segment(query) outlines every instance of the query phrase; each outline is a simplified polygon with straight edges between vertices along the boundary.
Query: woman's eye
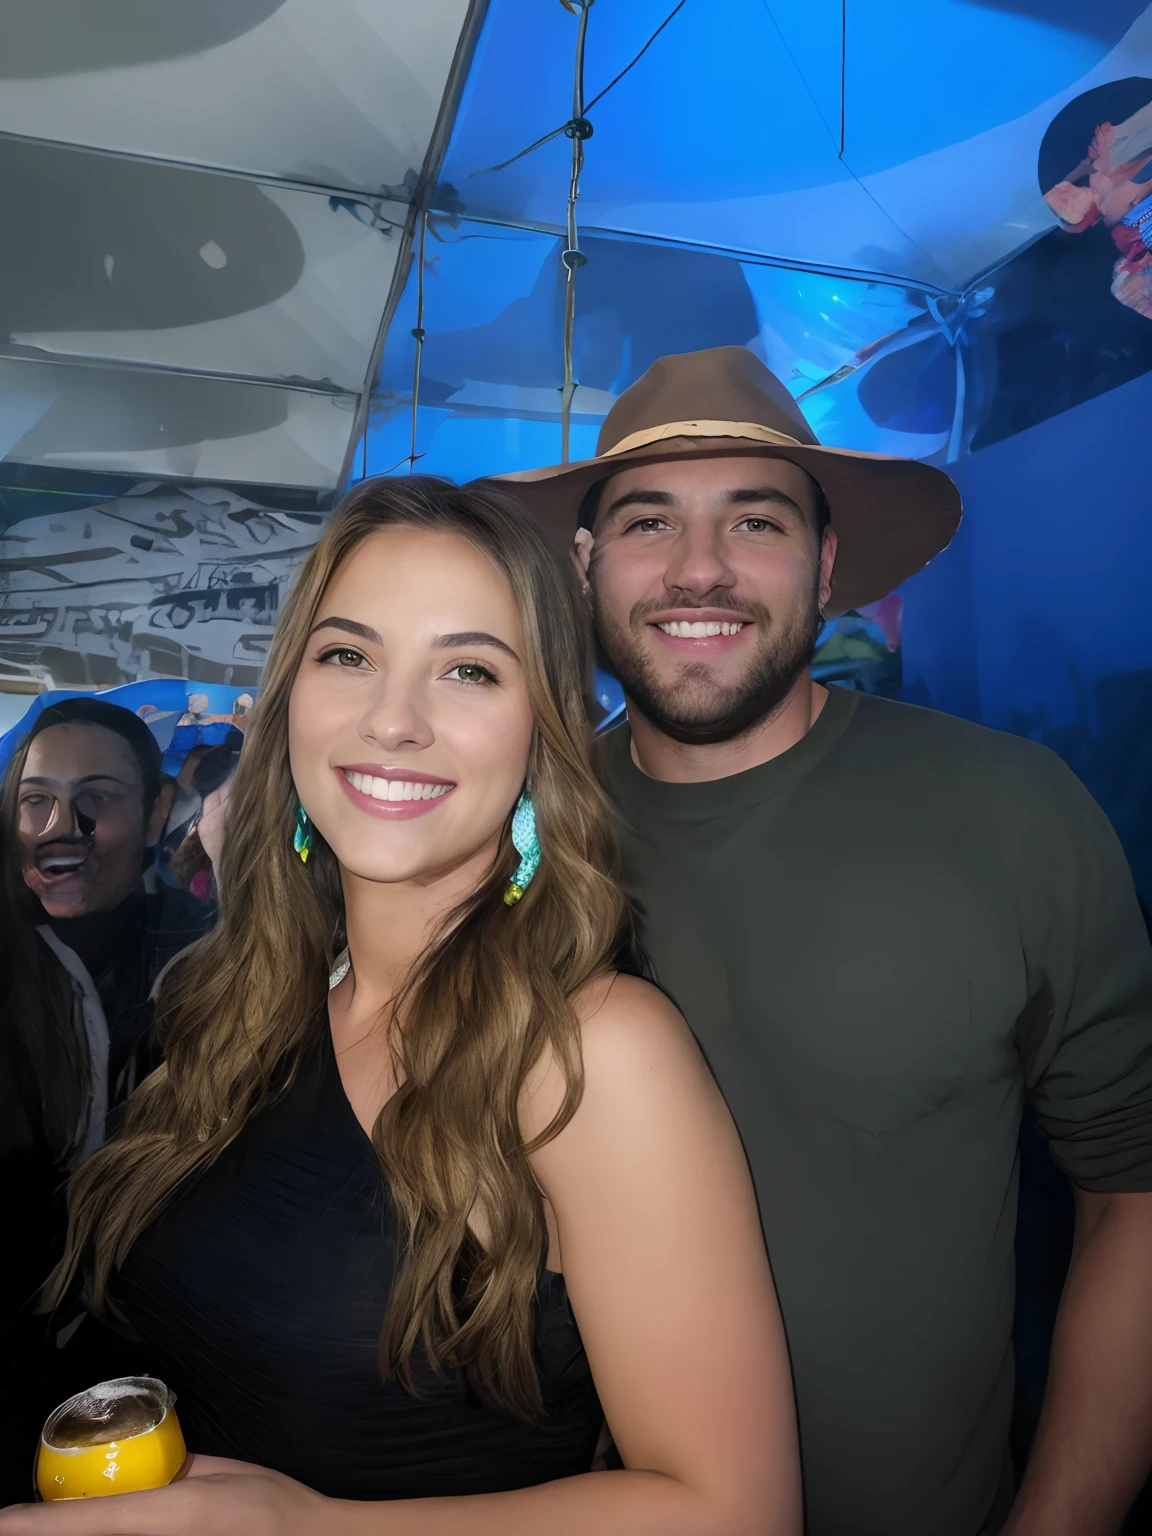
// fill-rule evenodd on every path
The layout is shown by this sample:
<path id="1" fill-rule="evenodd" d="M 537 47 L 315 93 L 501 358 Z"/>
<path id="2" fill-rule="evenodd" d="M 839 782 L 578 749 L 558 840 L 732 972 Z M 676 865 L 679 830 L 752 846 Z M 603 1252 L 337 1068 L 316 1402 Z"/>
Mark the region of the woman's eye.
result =
<path id="1" fill-rule="evenodd" d="M 448 672 L 446 676 L 467 684 L 479 684 L 496 682 L 493 674 L 486 668 L 478 664 L 459 664 Z"/>
<path id="2" fill-rule="evenodd" d="M 362 654 L 353 648 L 340 648 L 325 653 L 321 658 L 321 662 L 335 662 L 338 666 L 355 668 L 360 666 L 364 661 Z"/>

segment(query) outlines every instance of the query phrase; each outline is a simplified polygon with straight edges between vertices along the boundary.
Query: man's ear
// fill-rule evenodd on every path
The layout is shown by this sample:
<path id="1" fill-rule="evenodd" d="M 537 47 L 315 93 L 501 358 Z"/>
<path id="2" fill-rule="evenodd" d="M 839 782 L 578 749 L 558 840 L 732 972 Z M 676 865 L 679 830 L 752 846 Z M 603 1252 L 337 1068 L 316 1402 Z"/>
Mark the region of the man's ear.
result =
<path id="1" fill-rule="evenodd" d="M 594 540 L 592 532 L 586 528 L 579 528 L 575 534 L 572 552 L 572 556 L 585 593 L 587 593 L 589 582 L 588 572 L 594 548 Z"/>
<path id="2" fill-rule="evenodd" d="M 159 793 L 146 821 L 145 846 L 149 848 L 154 847 L 162 838 L 177 795 L 178 787 L 177 781 L 166 774 L 162 779 Z"/>
<path id="3" fill-rule="evenodd" d="M 824 530 L 819 563 L 820 567 L 819 601 L 822 608 L 830 600 L 832 576 L 838 544 L 838 540 L 835 530 L 830 526 Z"/>

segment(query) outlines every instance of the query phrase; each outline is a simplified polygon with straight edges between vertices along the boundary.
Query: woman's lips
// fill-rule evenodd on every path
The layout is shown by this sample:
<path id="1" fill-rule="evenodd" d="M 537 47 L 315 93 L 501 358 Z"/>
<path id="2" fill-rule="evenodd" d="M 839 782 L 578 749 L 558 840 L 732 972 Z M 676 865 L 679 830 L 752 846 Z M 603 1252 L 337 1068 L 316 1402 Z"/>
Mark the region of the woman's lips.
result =
<path id="1" fill-rule="evenodd" d="M 362 768 L 337 768 L 336 773 L 347 795 L 359 809 L 380 819 L 393 821 L 413 819 L 434 809 L 450 796 L 456 786 L 453 782 L 426 775 L 366 767 Z"/>

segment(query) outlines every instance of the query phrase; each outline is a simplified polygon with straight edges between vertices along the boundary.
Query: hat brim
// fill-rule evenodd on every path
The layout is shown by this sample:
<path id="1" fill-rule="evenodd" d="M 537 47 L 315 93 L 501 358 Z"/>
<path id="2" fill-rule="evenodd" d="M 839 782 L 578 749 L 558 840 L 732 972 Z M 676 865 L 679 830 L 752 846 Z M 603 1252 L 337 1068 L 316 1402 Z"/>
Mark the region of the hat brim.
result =
<path id="1" fill-rule="evenodd" d="M 792 461 L 818 481 L 825 493 L 839 544 L 827 612 L 831 617 L 883 598 L 947 547 L 959 526 L 962 510 L 959 490 L 943 471 L 913 460 L 813 445 L 767 445 L 746 437 L 667 438 L 622 452 L 557 466 L 486 477 L 484 482 L 511 491 L 525 506 L 552 540 L 567 546 L 575 535 L 581 502 L 595 484 L 636 464 L 674 461 L 679 458 L 774 457 Z"/>

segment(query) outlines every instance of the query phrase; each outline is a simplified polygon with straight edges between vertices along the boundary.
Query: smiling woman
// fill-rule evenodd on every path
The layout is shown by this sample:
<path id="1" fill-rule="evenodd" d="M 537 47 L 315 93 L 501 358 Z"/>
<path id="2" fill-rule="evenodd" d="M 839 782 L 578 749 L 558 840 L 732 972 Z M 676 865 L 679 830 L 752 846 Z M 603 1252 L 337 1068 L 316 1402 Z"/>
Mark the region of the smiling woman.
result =
<path id="1" fill-rule="evenodd" d="M 527 766 L 535 729 L 523 619 L 506 580 L 483 549 L 445 528 L 396 525 L 372 532 L 328 582 L 293 688 L 289 712 L 289 741 L 294 781 L 302 804 L 346 871 L 377 881 L 397 881 L 418 873 L 446 873 L 463 860 L 470 866 L 462 887 L 468 890 L 489 870 L 525 778 L 542 779 Z M 555 598 L 567 601 L 573 617 L 568 644 L 573 653 L 559 660 L 579 686 L 579 631 L 570 591 L 557 580 Z M 552 786 L 541 781 L 532 787 L 544 819 L 555 820 L 558 808 L 544 807 Z M 561 625 L 553 626 L 553 645 L 562 650 Z M 575 692 L 565 705 L 578 712 L 583 704 Z M 377 624 L 367 624 L 351 615 L 370 615 Z M 545 678 L 535 678 L 537 694 L 546 688 Z M 390 828 L 386 835 L 373 833 L 379 822 Z"/>
<path id="2" fill-rule="evenodd" d="M 72 1186 L 70 1246 L 53 1295 L 83 1266 L 89 1295 L 127 1318 L 179 1399 L 193 1475 L 167 1490 L 0 1515 L 0 1532 L 275 1532 L 354 1531 L 584 1534 L 594 1520 L 608 1536 L 785 1536 L 799 1531 L 798 1471 L 787 1359 L 746 1163 L 728 1114 L 679 1014 L 648 984 L 616 973 L 630 931 L 606 803 L 591 769 L 586 626 L 573 571 L 555 559 L 522 509 L 502 495 L 417 479 L 365 483 L 339 507 L 286 604 L 230 801 L 217 928 L 167 972 L 158 1005 L 167 1061 L 130 1102 L 122 1135 L 87 1164 Z M 591 1472 L 605 1418 L 619 1453 L 615 1471 Z"/>

